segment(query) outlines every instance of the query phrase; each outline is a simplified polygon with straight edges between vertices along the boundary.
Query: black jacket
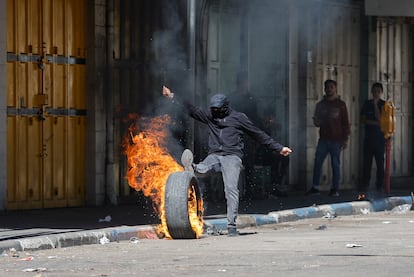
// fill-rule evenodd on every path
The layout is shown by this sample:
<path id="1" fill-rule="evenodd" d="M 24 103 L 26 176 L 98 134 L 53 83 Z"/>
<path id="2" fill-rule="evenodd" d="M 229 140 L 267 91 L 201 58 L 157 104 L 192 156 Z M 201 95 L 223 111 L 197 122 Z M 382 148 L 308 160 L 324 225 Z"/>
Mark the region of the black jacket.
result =
<path id="1" fill-rule="evenodd" d="M 265 145 L 270 149 L 278 152 L 279 153 L 283 147 L 282 145 L 274 140 L 262 130 L 255 126 L 247 116 L 243 113 L 233 110 L 229 107 L 229 114 L 225 117 L 221 119 L 212 117 L 211 112 L 204 109 L 203 108 L 186 103 L 186 106 L 189 112 L 190 116 L 199 121 L 207 124 L 209 131 L 209 138 L 208 142 L 209 150 L 209 154 L 227 155 L 232 154 L 239 156 L 241 159 L 243 156 L 244 142 L 243 137 L 245 132 L 247 134 L 260 144 Z"/>
<path id="2" fill-rule="evenodd" d="M 384 134 L 381 130 L 381 129 L 380 125 L 369 124 L 365 124 L 365 139 L 371 140 L 372 139 L 377 139 L 384 140 L 385 142 Z M 377 121 L 380 122 L 380 119 L 375 118 L 375 111 L 373 98 L 365 101 L 361 110 L 361 116 L 365 117 L 365 119 L 373 121 Z M 384 104 L 385 106 L 385 101 L 381 98 L 378 102 L 378 108 L 381 114 Z"/>

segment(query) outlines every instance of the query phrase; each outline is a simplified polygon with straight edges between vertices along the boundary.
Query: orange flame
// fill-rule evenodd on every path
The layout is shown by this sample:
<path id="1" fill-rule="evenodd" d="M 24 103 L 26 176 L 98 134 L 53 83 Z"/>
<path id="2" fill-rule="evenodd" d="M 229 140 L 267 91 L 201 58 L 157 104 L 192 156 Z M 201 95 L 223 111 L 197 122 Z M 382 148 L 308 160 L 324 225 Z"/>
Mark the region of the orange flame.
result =
<path id="1" fill-rule="evenodd" d="M 138 127 L 138 115 L 129 115 L 130 119 L 134 119 L 135 123 L 129 127 L 130 136 L 126 136 L 123 143 L 124 151 L 127 157 L 128 167 L 127 178 L 130 186 L 138 191 L 142 191 L 145 196 L 151 199 L 162 223 L 157 228 L 159 235 L 171 238 L 167 227 L 164 203 L 166 181 L 171 173 L 179 171 L 183 171 L 183 167 L 176 162 L 168 152 L 165 146 L 166 139 L 168 138 L 168 134 L 166 126 L 172 122 L 168 115 L 159 116 L 151 119 L 144 118 L 140 118 L 139 122 L 142 128 Z M 194 218 L 194 214 L 189 202 L 189 216 Z M 193 224 L 191 224 L 196 234 L 202 233 L 202 226 L 200 230 L 195 230 Z M 199 217 L 195 220 L 200 221 Z M 195 221 L 190 219 L 191 222 Z"/>
<path id="2" fill-rule="evenodd" d="M 190 187 L 188 193 L 188 210 L 190 225 L 196 236 L 196 238 L 199 238 L 202 234 L 204 230 L 203 213 L 203 203 L 202 199 L 197 200 L 196 193 L 194 189 L 194 187 Z"/>

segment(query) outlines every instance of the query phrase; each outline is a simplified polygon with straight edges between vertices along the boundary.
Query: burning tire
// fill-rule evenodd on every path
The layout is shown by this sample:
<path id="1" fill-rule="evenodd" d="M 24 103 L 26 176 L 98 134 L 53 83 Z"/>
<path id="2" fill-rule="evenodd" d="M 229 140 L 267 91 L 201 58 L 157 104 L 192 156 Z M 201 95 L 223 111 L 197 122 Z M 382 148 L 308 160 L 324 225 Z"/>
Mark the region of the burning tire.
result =
<path id="1" fill-rule="evenodd" d="M 203 233 L 203 205 L 197 181 L 193 173 L 185 171 L 183 172 L 176 172 L 169 175 L 166 185 L 165 192 L 165 204 L 166 221 L 169 233 L 173 239 L 192 239 L 197 238 Z"/>

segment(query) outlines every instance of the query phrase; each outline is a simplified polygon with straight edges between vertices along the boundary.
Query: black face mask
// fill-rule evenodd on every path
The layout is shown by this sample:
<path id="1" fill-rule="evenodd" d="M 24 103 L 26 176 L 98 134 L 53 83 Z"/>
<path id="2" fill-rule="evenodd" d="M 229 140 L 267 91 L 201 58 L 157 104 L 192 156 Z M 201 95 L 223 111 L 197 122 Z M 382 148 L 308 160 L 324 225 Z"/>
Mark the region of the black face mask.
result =
<path id="1" fill-rule="evenodd" d="M 229 111 L 228 107 L 229 106 L 225 105 L 219 108 L 209 108 L 211 109 L 211 113 L 213 118 L 219 118 L 221 119 L 227 116 Z"/>

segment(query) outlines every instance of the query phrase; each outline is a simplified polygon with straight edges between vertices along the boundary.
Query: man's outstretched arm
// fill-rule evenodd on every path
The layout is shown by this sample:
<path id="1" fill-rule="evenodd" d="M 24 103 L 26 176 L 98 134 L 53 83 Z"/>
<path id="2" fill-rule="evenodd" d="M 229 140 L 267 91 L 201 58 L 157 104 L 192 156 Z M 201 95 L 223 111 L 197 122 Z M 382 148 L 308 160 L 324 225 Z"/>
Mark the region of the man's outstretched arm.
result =
<path id="1" fill-rule="evenodd" d="M 164 86 L 163 85 L 162 92 L 163 96 L 164 96 L 171 100 L 177 105 L 184 109 L 184 110 L 188 111 L 189 115 L 196 120 L 201 121 L 199 122 L 207 123 L 208 121 L 208 115 L 201 107 L 195 106 L 187 101 L 182 102 L 180 98 L 175 96 L 175 95 L 168 87 Z"/>

